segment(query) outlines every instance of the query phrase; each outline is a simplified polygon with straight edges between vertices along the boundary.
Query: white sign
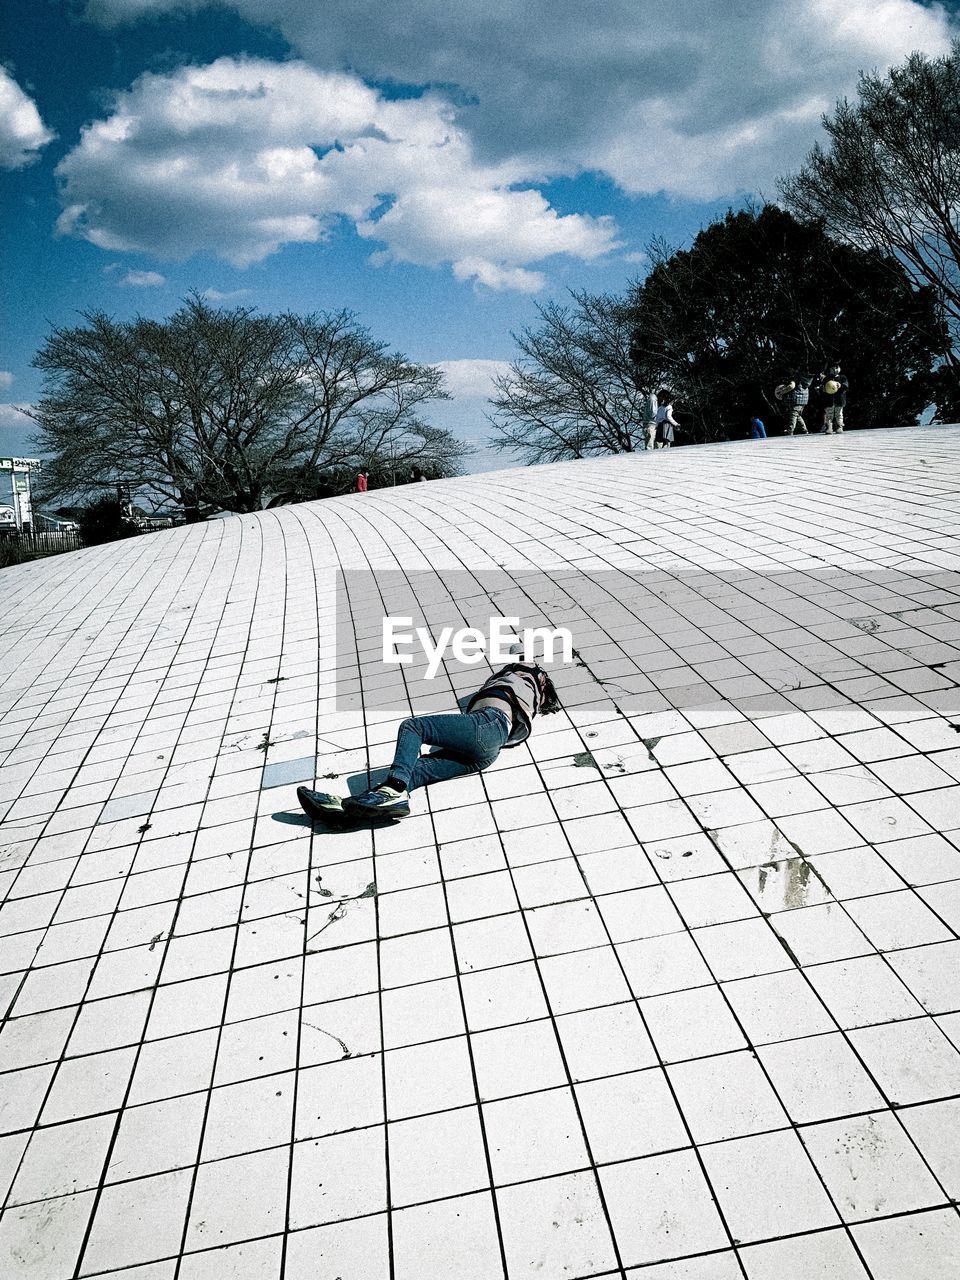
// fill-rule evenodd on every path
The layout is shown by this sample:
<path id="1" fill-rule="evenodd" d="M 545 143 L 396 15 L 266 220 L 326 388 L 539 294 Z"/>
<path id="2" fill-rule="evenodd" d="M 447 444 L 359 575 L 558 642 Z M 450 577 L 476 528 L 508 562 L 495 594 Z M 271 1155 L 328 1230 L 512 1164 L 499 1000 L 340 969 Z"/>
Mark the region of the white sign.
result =
<path id="1" fill-rule="evenodd" d="M 34 469 L 38 470 L 42 469 L 42 460 L 38 459 L 20 458 L 6 458 L 0 457 L 0 469 L 11 470 L 27 470 Z"/>

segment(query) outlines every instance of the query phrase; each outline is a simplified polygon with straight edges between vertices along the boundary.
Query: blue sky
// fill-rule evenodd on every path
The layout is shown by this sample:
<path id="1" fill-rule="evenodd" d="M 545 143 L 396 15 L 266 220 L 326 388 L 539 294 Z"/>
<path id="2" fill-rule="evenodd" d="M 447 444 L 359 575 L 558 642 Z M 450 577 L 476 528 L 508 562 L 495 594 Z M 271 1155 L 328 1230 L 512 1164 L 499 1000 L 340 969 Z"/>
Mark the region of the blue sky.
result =
<path id="1" fill-rule="evenodd" d="M 433 416 L 468 439 L 483 440 L 488 376 L 515 356 L 511 332 L 536 321 L 535 307 L 572 288 L 617 292 L 643 271 L 643 248 L 656 235 L 679 245 L 728 206 L 775 191 L 776 176 L 795 166 L 818 135 L 820 114 L 855 86 L 860 68 L 887 68 L 915 48 L 941 53 L 956 30 L 956 6 L 892 0 L 676 0 L 669 12 L 660 0 L 608 0 L 590 9 L 570 0 L 415 0 L 385 7 L 380 0 L 221 0 L 4 0 L 0 117 L 4 292 L 0 355 L 0 454 L 26 452 L 30 426 L 15 410 L 41 393 L 32 358 L 52 324 L 73 324 L 84 309 L 162 317 L 190 290 L 268 311 L 353 308 L 373 333 L 415 359 L 444 365 L 455 398 Z"/>

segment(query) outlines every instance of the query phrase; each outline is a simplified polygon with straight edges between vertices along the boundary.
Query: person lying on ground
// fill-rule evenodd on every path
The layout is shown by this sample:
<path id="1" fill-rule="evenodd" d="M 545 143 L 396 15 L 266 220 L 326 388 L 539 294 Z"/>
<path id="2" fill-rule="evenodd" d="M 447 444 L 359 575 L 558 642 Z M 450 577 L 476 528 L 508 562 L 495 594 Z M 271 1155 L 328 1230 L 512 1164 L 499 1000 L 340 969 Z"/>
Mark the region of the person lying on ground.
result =
<path id="1" fill-rule="evenodd" d="M 556 691 L 547 673 L 537 663 L 515 662 L 496 672 L 469 698 L 465 712 L 408 718 L 400 724 L 394 756 L 387 778 L 382 784 L 357 796 L 340 797 L 299 786 L 297 793 L 302 809 L 312 818 L 400 818 L 410 815 L 409 794 L 423 786 L 485 770 L 495 762 L 502 748 L 518 745 L 529 737 L 537 714 L 548 714 L 560 709 Z M 436 748 L 430 754 L 420 755 L 422 746 Z"/>

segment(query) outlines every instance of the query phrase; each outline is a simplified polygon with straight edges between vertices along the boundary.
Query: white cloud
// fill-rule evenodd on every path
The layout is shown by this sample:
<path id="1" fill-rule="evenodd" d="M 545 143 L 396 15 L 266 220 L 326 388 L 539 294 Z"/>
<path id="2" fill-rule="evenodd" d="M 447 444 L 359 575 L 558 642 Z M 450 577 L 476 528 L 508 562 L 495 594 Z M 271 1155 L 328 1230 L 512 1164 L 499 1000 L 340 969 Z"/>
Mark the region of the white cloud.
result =
<path id="1" fill-rule="evenodd" d="M 55 136 L 44 124 L 35 103 L 20 87 L 6 69 L 0 66 L 0 168 L 18 169 L 32 162 L 42 148 Z"/>
<path id="2" fill-rule="evenodd" d="M 0 403 L 0 456 L 34 456 L 32 438 L 37 431 L 37 424 L 22 411 L 31 405 L 20 406 L 12 403 Z"/>
<path id="3" fill-rule="evenodd" d="M 523 169 L 509 163 L 480 164 L 449 103 L 439 94 L 390 101 L 352 74 L 318 72 L 303 63 L 223 58 L 208 66 L 183 67 L 168 75 L 146 74 L 115 100 L 112 114 L 85 127 L 80 142 L 58 166 L 64 208 L 58 228 L 113 251 L 146 251 L 172 259 L 207 250 L 243 267 L 288 244 L 317 242 L 331 233 L 339 218 L 353 221 L 360 235 L 381 246 L 374 258 L 434 266 L 450 263 L 458 279 L 472 279 L 493 289 L 541 287 L 543 277 L 530 267 L 560 253 L 591 261 L 617 246 L 613 220 L 574 214 L 560 216 L 537 190 L 528 189 Z"/>
<path id="4" fill-rule="evenodd" d="M 493 394 L 495 390 L 493 383 L 494 378 L 506 375 L 510 368 L 509 362 L 489 359 L 455 359 L 436 362 L 437 367 L 444 373 L 446 388 L 454 398 L 487 398 Z"/>
<path id="5" fill-rule="evenodd" d="M 854 89 L 860 68 L 887 68 L 917 48 L 933 54 L 945 51 L 954 21 L 944 5 L 915 0 L 772 0 L 677 0 L 667 9 L 660 0 L 612 0 L 586 8 L 580 0 L 409 0 L 388 6 L 378 0 L 274 0 L 226 0 L 251 23 L 275 26 L 308 63 L 327 70 L 348 66 L 370 81 L 456 85 L 465 104 L 456 113 L 457 131 L 466 131 L 482 164 L 507 166 L 527 181 L 592 169 L 604 172 L 628 192 L 708 198 L 771 187 L 777 175 L 797 165 L 816 135 L 821 113 Z M 88 13 L 104 22 L 127 21 L 165 9 L 202 8 L 201 0 L 88 0 Z"/>
<path id="6" fill-rule="evenodd" d="M 0 426 L 9 427 L 36 429 L 32 419 L 28 417 L 24 410 L 32 408 L 29 404 L 19 405 L 12 402 L 0 403 Z"/>
<path id="7" fill-rule="evenodd" d="M 227 291 L 222 291 L 214 287 L 210 287 L 202 291 L 205 299 L 211 302 L 225 302 L 234 301 L 249 295 L 250 290 L 245 288 L 240 288 Z"/>
<path id="8" fill-rule="evenodd" d="M 160 287 L 166 283 L 166 278 L 158 272 L 145 270 L 128 270 L 118 283 L 124 286 L 142 288 Z"/>
<path id="9" fill-rule="evenodd" d="M 0 389 L 7 389 L 12 385 L 15 380 L 15 375 L 9 371 L 0 371 Z"/>

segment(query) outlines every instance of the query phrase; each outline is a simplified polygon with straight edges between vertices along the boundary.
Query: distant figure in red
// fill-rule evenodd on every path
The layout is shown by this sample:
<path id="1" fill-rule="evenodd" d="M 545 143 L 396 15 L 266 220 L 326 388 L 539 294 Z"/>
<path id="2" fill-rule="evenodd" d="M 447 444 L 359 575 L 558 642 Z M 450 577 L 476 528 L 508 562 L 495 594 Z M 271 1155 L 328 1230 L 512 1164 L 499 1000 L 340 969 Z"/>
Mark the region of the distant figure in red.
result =
<path id="1" fill-rule="evenodd" d="M 356 485 L 356 491 L 359 493 L 366 493 L 368 488 L 367 477 L 367 473 L 364 471 L 360 471 L 357 476 Z"/>

